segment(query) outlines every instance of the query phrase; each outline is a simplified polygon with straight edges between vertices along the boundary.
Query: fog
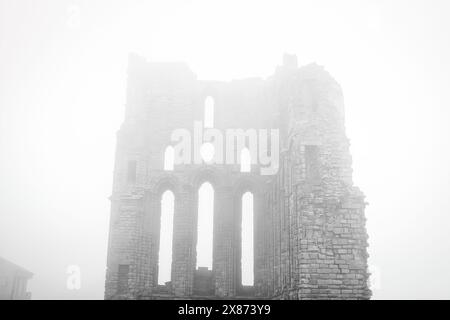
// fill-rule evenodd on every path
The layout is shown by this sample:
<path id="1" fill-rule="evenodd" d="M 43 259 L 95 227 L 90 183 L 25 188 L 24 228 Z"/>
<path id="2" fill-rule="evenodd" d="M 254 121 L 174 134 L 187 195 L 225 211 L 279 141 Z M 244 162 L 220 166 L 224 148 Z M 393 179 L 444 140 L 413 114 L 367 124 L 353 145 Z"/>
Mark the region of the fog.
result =
<path id="1" fill-rule="evenodd" d="M 368 205 L 366 211 L 374 299 L 450 298 L 450 149 L 450 96 L 450 4 L 447 0 L 423 1 L 362 0 L 346 1 L 130 1 L 0 0 L 0 255 L 35 273 L 28 287 L 35 299 L 103 299 L 109 220 L 109 197 L 111 193 L 116 133 L 124 116 L 127 55 L 134 51 L 153 61 L 186 61 L 200 79 L 227 80 L 252 76 L 266 77 L 272 74 L 285 52 L 297 54 L 300 65 L 315 62 L 324 66 L 342 86 L 345 100 L 347 133 L 351 141 L 355 184 L 366 194 Z M 81 269 L 81 289 L 72 291 L 67 288 L 67 268 L 73 264 Z"/>

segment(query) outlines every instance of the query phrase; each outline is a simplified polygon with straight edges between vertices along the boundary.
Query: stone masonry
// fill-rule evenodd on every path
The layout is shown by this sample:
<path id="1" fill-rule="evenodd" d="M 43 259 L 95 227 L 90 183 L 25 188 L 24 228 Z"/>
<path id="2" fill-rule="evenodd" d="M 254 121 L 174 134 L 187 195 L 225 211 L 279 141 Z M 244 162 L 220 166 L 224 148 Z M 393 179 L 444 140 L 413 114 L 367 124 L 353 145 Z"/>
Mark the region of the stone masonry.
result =
<path id="1" fill-rule="evenodd" d="M 105 299 L 221 299 L 226 298 L 287 299 L 369 299 L 371 295 L 368 285 L 367 254 L 368 238 L 365 226 L 365 203 L 363 193 L 353 185 L 349 141 L 346 135 L 342 87 L 320 66 L 314 63 L 298 68 L 296 56 L 285 55 L 281 65 L 269 79 L 251 78 L 226 82 L 197 80 L 192 71 L 183 63 L 151 63 L 134 54 L 129 59 L 126 116 L 117 136 L 113 191 L 111 198 L 111 213 Z M 280 129 L 280 166 L 276 175 L 260 175 L 259 165 L 252 165 L 251 172 L 241 173 L 238 165 L 210 165 L 204 164 L 176 165 L 173 171 L 164 171 L 164 151 L 172 143 L 170 139 L 173 129 L 193 127 L 193 121 L 202 121 L 205 99 L 208 95 L 214 99 L 214 127 L 224 130 L 228 128 Z M 213 270 L 196 269 L 198 188 L 206 180 L 214 186 Z M 171 282 L 164 286 L 158 285 L 158 259 L 161 206 L 161 194 L 170 189 L 175 197 Z M 241 286 L 240 222 L 242 194 L 248 191 L 254 194 L 254 287 Z"/>

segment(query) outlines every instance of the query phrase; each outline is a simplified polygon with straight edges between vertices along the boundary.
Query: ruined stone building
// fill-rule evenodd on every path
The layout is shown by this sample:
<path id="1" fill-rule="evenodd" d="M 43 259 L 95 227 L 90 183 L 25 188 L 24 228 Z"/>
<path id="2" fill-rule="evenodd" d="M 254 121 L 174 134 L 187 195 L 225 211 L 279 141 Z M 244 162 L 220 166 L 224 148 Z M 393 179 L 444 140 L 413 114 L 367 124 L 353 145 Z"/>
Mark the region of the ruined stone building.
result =
<path id="1" fill-rule="evenodd" d="M 31 300 L 31 292 L 27 291 L 28 281 L 33 277 L 33 273 L 16 264 L 9 261 L 4 258 L 0 257 L 0 300 Z"/>
<path id="2" fill-rule="evenodd" d="M 226 82 L 198 80 L 193 72 L 183 63 L 151 63 L 135 55 L 129 55 L 127 98 L 125 119 L 117 135 L 113 191 L 111 198 L 111 216 L 105 294 L 105 299 L 168 299 L 177 298 L 200 299 L 241 298 L 272 299 L 369 299 L 371 294 L 368 287 L 367 242 L 364 194 L 352 183 L 352 162 L 345 130 L 343 94 L 340 85 L 320 66 L 314 63 L 298 68 L 296 56 L 285 55 L 282 64 L 269 79 L 251 78 Z M 261 164 L 252 164 L 250 172 L 241 172 L 239 164 L 222 164 L 194 163 L 176 164 L 172 170 L 164 170 L 164 159 L 167 148 L 172 145 L 171 134 L 177 128 L 192 129 L 194 121 L 203 121 L 206 99 L 214 100 L 214 127 L 220 129 L 234 128 L 249 129 L 279 129 L 279 168 L 275 175 L 260 174 Z M 206 180 L 214 187 L 212 270 L 196 267 L 197 230 L 198 188 Z M 165 285 L 158 284 L 158 265 L 161 219 L 161 196 L 167 189 L 174 193 L 174 206 L 171 278 Z M 241 280 L 242 196 L 245 192 L 253 193 L 253 286 L 243 285 Z"/>

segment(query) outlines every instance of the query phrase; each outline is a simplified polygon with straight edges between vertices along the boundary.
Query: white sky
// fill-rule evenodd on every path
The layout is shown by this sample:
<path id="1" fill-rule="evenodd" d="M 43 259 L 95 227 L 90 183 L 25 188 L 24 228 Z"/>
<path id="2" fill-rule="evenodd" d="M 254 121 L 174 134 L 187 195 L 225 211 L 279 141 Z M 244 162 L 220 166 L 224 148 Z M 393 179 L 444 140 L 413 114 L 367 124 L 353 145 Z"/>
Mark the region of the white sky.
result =
<path id="1" fill-rule="evenodd" d="M 125 72 L 128 52 L 135 51 L 155 61 L 186 61 L 200 79 L 229 79 L 250 76 L 268 77 L 280 62 L 284 52 L 297 53 L 300 65 L 315 61 L 325 66 L 343 87 L 346 102 L 347 132 L 351 140 L 355 182 L 366 194 L 371 263 L 376 275 L 374 298 L 450 298 L 450 196 L 449 140 L 450 34 L 450 1 L 440 1 L 362 1 L 183 1 L 64 1 L 0 0 L 0 255 L 27 268 L 36 274 L 29 286 L 34 298 L 103 298 L 103 293 L 111 185 L 116 132 L 123 118 L 125 98 Z M 66 290 L 66 267 L 79 264 L 82 275 L 81 290 Z"/>

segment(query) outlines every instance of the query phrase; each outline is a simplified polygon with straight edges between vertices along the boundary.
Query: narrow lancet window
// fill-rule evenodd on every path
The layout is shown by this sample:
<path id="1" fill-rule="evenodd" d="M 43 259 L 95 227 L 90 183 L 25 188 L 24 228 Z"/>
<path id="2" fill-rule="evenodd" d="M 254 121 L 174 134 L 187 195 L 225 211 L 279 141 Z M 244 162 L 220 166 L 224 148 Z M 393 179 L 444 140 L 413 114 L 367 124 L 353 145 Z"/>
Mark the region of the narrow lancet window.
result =
<path id="1" fill-rule="evenodd" d="M 247 286 L 254 286 L 254 248 L 253 225 L 253 219 L 254 214 L 253 207 L 253 194 L 250 192 L 245 192 L 242 197 L 242 205 L 241 246 L 241 273 L 242 285 Z"/>
<path id="2" fill-rule="evenodd" d="M 206 267 L 212 271 L 213 236 L 213 226 L 214 204 L 214 190 L 211 184 L 206 182 L 201 185 L 198 194 L 198 211 L 197 234 L 197 245 L 196 250 L 197 254 L 196 265 L 197 269 L 200 267 Z"/>
<path id="3" fill-rule="evenodd" d="M 167 171 L 173 171 L 174 169 L 174 149 L 172 146 L 168 146 L 165 151 L 164 158 L 164 170 Z"/>
<path id="4" fill-rule="evenodd" d="M 160 233 L 159 250 L 159 254 L 158 279 L 158 284 L 163 285 L 167 282 L 171 282 L 172 256 L 173 226 L 174 208 L 174 195 L 170 190 L 164 192 L 161 199 L 161 218 Z"/>
<path id="5" fill-rule="evenodd" d="M 209 96 L 205 99 L 204 112 L 204 127 L 207 128 L 213 128 L 214 126 L 214 99 L 210 96 Z"/>

